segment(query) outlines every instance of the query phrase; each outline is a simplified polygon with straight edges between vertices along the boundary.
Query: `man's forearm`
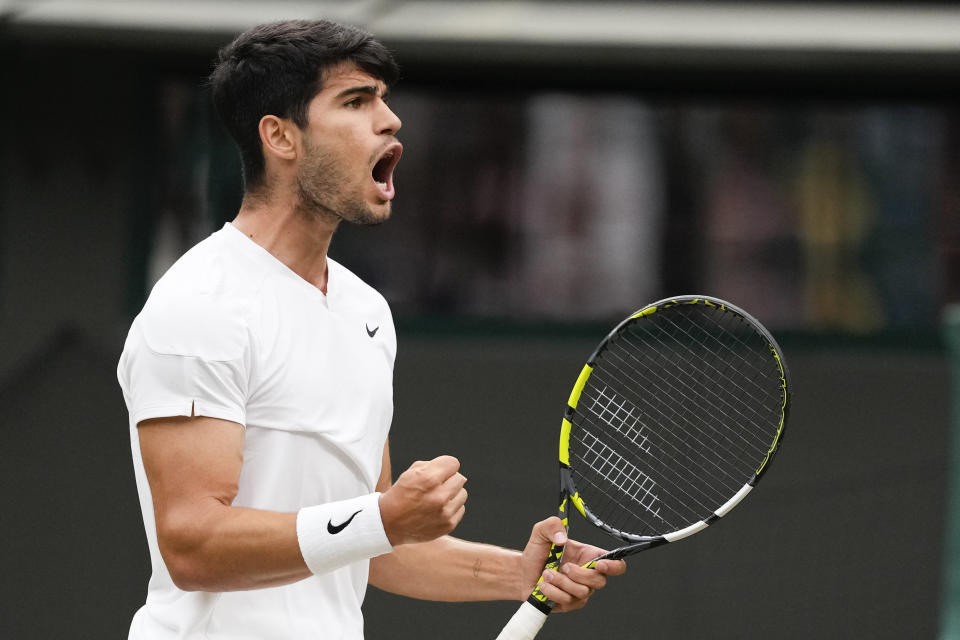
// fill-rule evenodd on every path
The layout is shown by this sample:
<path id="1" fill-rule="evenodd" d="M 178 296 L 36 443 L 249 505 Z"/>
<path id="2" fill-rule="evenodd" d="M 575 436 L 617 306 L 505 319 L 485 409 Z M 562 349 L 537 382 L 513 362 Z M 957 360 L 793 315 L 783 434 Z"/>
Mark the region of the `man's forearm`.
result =
<path id="1" fill-rule="evenodd" d="M 371 559 L 370 570 L 370 584 L 389 592 L 413 598 L 440 601 L 481 601 L 522 599 L 519 567 L 521 552 L 490 545 L 465 541 L 447 535 L 429 542 L 396 546 L 393 552 Z"/>
<path id="2" fill-rule="evenodd" d="M 176 584 L 182 589 L 226 591 L 278 586 L 306 578 L 313 574 L 322 575 L 358 561 L 389 552 L 391 547 L 384 532 L 377 506 L 379 492 L 364 496 L 303 508 L 296 515 L 221 505 L 215 501 L 202 517 L 195 517 L 160 536 L 161 550 Z M 195 506 L 187 512 L 199 515 L 200 510 Z M 349 526 L 348 535 L 340 534 Z"/>
<path id="3" fill-rule="evenodd" d="M 271 512 L 212 504 L 202 515 L 195 509 L 184 511 L 182 521 L 174 511 L 158 523 L 158 536 L 161 552 L 168 570 L 176 585 L 183 590 L 228 591 L 261 588 L 291 583 L 312 575 L 301 555 L 296 536 L 296 514 Z"/>

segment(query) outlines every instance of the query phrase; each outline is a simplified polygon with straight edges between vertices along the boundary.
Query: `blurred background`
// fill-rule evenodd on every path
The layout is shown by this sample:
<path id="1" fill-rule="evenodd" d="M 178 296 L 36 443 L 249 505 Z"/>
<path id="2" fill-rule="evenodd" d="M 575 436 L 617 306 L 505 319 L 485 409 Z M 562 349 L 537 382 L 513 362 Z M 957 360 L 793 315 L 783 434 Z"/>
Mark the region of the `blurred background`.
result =
<path id="1" fill-rule="evenodd" d="M 522 547 L 533 522 L 554 513 L 555 439 L 569 389 L 596 342 L 626 313 L 667 295 L 708 292 L 746 308 L 771 328 L 783 346 L 793 379 L 794 403 L 784 448 L 757 492 L 711 532 L 630 559 L 628 575 L 594 598 L 588 611 L 553 618 L 542 637 L 684 638 L 960 638 L 960 508 L 953 509 L 952 397 L 951 353 L 960 285 L 960 8 L 955 3 L 777 2 L 536 2 L 471 1 L 255 2 L 251 0 L 0 0 L 0 460 L 3 638 L 122 638 L 145 595 L 149 561 L 134 485 L 125 410 L 114 372 L 126 331 L 157 277 L 186 249 L 234 217 L 241 196 L 239 161 L 212 111 L 204 80 L 217 49 L 250 25 L 275 19 L 323 17 L 368 27 L 395 52 L 404 72 L 390 102 L 404 123 L 393 220 L 380 228 L 338 230 L 331 254 L 381 290 L 393 306 L 399 334 L 392 450 L 395 470 L 446 452 L 461 457 L 471 496 L 460 537 Z M 365 604 L 368 638 L 492 638 L 515 609 L 514 603 L 438 604 L 406 600 L 371 589 Z M 574 518 L 573 535 L 597 540 Z"/>

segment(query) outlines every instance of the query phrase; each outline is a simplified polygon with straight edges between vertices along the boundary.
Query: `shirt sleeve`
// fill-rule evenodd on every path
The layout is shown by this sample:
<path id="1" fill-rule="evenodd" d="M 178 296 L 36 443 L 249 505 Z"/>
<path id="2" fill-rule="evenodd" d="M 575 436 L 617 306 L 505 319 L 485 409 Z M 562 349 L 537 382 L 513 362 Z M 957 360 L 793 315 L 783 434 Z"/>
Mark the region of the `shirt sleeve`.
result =
<path id="1" fill-rule="evenodd" d="M 242 317 L 217 301 L 201 294 L 178 301 L 149 301 L 131 327 L 118 368 L 118 376 L 133 425 L 150 418 L 194 415 L 212 417 L 245 424 L 249 374 L 249 333 Z"/>

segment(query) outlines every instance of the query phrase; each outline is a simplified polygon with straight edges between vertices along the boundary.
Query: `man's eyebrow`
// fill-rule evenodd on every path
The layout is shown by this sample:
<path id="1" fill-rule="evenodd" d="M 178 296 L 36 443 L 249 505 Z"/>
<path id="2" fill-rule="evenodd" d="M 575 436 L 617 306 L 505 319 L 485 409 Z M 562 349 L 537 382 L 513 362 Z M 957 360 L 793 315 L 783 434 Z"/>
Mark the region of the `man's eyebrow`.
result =
<path id="1" fill-rule="evenodd" d="M 347 97 L 351 95 L 362 94 L 378 96 L 385 100 L 389 93 L 389 89 L 384 89 L 382 94 L 378 86 L 372 85 L 363 85 L 348 88 L 337 94 L 336 98 L 339 99 Z"/>

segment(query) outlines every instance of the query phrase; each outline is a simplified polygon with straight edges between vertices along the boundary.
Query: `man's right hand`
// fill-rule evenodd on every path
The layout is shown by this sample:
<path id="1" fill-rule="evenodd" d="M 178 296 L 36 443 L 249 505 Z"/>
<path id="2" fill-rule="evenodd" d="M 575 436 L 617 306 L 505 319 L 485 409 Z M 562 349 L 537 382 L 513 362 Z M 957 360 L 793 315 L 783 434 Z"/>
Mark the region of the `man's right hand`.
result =
<path id="1" fill-rule="evenodd" d="M 427 462 L 421 461 L 414 462 L 379 499 L 381 517 L 388 540 L 394 546 L 410 543 L 429 541 L 451 532 L 458 525 L 464 514 L 467 493 L 464 487 L 466 478 L 459 473 L 460 462 L 452 456 L 441 456 Z"/>

